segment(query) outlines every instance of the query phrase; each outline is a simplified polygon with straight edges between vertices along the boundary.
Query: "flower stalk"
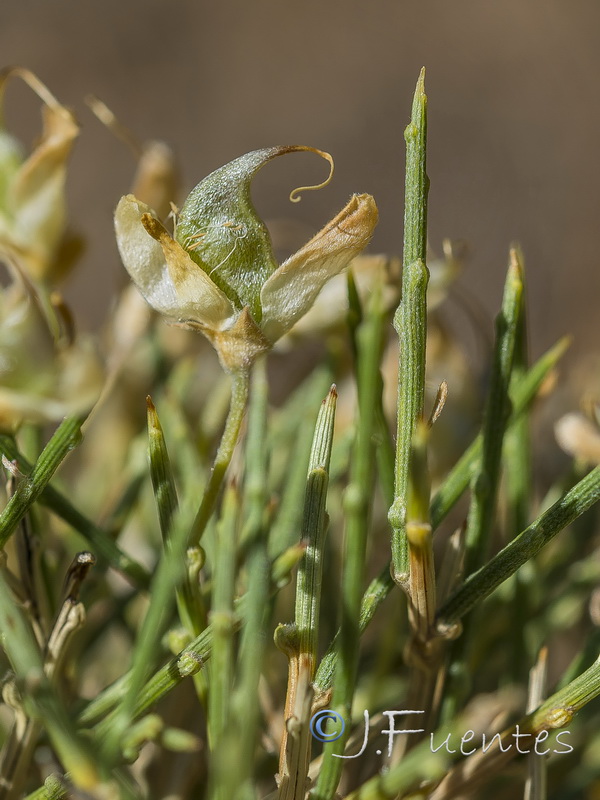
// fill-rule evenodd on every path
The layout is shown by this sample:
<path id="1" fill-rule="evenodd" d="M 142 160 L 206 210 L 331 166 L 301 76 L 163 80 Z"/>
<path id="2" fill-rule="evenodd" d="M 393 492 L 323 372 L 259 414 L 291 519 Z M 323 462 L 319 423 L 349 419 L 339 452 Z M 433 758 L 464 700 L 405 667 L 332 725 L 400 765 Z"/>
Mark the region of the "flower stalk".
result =
<path id="1" fill-rule="evenodd" d="M 250 381 L 248 372 L 240 371 L 232 374 L 232 392 L 229 410 L 221 440 L 218 449 L 202 499 L 191 528 L 188 542 L 191 547 L 198 545 L 214 510 L 225 475 L 231 462 L 242 424 L 248 398 Z"/>

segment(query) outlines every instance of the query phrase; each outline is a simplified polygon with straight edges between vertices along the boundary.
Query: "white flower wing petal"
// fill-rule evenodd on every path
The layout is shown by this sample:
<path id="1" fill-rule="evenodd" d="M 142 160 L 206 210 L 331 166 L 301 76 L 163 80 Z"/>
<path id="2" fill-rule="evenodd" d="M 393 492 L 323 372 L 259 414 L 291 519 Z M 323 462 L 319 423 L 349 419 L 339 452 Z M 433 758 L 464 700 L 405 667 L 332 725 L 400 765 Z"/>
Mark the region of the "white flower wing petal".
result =
<path id="1" fill-rule="evenodd" d="M 179 299 L 173 283 L 170 277 L 162 247 L 147 232 L 140 221 L 143 213 L 152 213 L 152 210 L 133 195 L 126 195 L 119 201 L 115 214 L 115 229 L 118 248 L 125 268 L 143 296 L 152 308 L 170 317 L 179 318 Z"/>
<path id="2" fill-rule="evenodd" d="M 360 253 L 370 239 L 378 218 L 377 208 L 372 197 L 366 194 L 353 196 L 347 206 L 314 237 L 296 253 L 286 260 L 264 284 L 261 292 L 262 320 L 261 327 L 267 339 L 273 343 L 290 329 L 296 321 L 308 311 L 325 283 L 344 269 L 353 258 Z"/>
<path id="3" fill-rule="evenodd" d="M 149 235 L 161 245 L 168 272 L 178 298 L 179 308 L 179 320 L 184 321 L 192 321 L 212 330 L 218 330 L 232 324 L 237 311 L 231 302 L 221 289 L 211 280 L 207 273 L 198 263 L 194 262 L 178 242 L 173 239 L 159 221 L 148 212 L 142 215 L 142 224 Z"/>

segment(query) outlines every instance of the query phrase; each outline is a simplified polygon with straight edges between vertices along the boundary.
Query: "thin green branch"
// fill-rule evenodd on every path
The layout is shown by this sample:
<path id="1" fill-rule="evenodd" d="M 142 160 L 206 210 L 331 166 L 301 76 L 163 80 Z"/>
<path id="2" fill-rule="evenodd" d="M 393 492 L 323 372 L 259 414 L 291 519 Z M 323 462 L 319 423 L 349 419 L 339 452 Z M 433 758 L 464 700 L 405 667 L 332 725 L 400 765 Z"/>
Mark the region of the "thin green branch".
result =
<path id="1" fill-rule="evenodd" d="M 473 475 L 471 500 L 467 522 L 466 539 L 466 573 L 469 574 L 479 567 L 486 557 L 494 524 L 497 494 L 500 480 L 502 450 L 504 435 L 510 414 L 509 388 L 514 360 L 515 343 L 521 314 L 523 285 L 522 268 L 516 250 L 511 250 L 509 267 L 506 279 L 501 311 L 496 320 L 496 337 L 494 358 L 482 429 L 482 452 L 479 470 Z"/>
<path id="2" fill-rule="evenodd" d="M 434 529 L 438 527 L 465 491 L 481 457 L 483 448 L 483 437 L 480 433 L 452 469 L 433 498 L 431 505 L 431 518 Z M 510 425 L 514 425 L 519 416 L 527 409 L 536 396 L 541 386 L 569 346 L 571 341 L 570 337 L 564 337 L 545 353 L 526 374 L 522 380 L 516 381 L 514 386 L 510 390 L 510 398 L 512 409 Z"/>
<path id="3" fill-rule="evenodd" d="M 279 644 L 289 658 L 288 681 L 285 708 L 285 727 L 280 753 L 279 778 L 279 799 L 304 798 L 310 755 L 309 719 L 313 694 L 312 686 L 316 665 L 321 597 L 323 552 L 327 526 L 326 504 L 337 395 L 336 388 L 332 386 L 327 396 L 322 402 L 316 422 L 307 475 L 302 525 L 302 539 L 306 544 L 305 554 L 299 565 L 296 586 L 295 621 L 293 625 L 279 628 Z"/>
<path id="4" fill-rule="evenodd" d="M 432 500 L 430 510 L 432 526 L 434 530 L 439 526 L 467 488 L 472 474 L 476 467 L 482 451 L 482 437 L 480 433 L 454 467 Z M 540 387 L 566 350 L 571 340 L 566 336 L 544 354 L 511 389 L 512 413 L 510 424 L 511 428 L 535 399 Z M 371 582 L 364 595 L 360 614 L 360 632 L 364 631 L 373 618 L 377 610 L 395 586 L 391 573 L 391 563 Z M 324 692 L 331 688 L 337 659 L 336 649 L 337 635 L 320 663 L 315 679 L 316 693 Z"/>
<path id="5" fill-rule="evenodd" d="M 19 482 L 15 491 L 0 516 L 0 549 L 4 547 L 16 527 L 39 497 L 62 462 L 71 450 L 75 448 L 82 440 L 81 429 L 83 417 L 70 417 L 65 419 L 57 429 L 41 453 L 30 475 Z"/>
<path id="6" fill-rule="evenodd" d="M 331 708 L 345 720 L 350 720 L 352 701 L 356 688 L 360 635 L 360 620 L 368 534 L 371 506 L 369 500 L 372 489 L 374 454 L 373 434 L 375 430 L 377 399 L 380 388 L 378 381 L 384 318 L 382 307 L 382 286 L 376 286 L 371 297 L 371 301 L 357 335 L 358 354 L 357 373 L 358 407 L 359 416 L 350 465 L 350 481 L 344 496 L 344 509 L 346 517 L 345 545 L 342 581 L 342 610 L 335 678 Z M 325 744 L 323 766 L 315 789 L 312 794 L 314 800 L 329 800 L 335 796 L 344 761 L 332 756 L 342 754 L 350 731 L 348 725 L 341 737 Z"/>
<path id="7" fill-rule="evenodd" d="M 37 501 L 52 511 L 81 535 L 89 545 L 92 551 L 107 562 L 111 567 L 120 572 L 135 585 L 142 588 L 148 588 L 150 581 L 150 575 L 140 564 L 124 553 L 106 532 L 97 526 L 76 509 L 68 499 L 51 485 L 46 485 L 37 496 Z M 19 451 L 13 439 L 6 435 L 0 433 L 0 451 L 10 460 L 16 461 L 21 472 L 27 473 L 31 471 L 31 465 Z"/>
<path id="8" fill-rule="evenodd" d="M 314 409 L 326 393 L 332 382 L 330 371 L 318 366 L 292 395 L 283 408 L 279 417 L 270 424 L 270 436 L 273 458 L 285 452 L 286 457 L 283 463 L 286 469 L 286 476 L 280 491 L 281 499 L 280 505 L 268 534 L 268 548 L 270 557 L 277 557 L 297 541 L 297 531 L 301 528 L 306 482 L 306 478 L 314 430 Z"/>
<path id="9" fill-rule="evenodd" d="M 95 757 L 89 744 L 77 734 L 73 722 L 60 702 L 46 674 L 43 661 L 32 631 L 6 585 L 4 578 L 0 573 L 0 629 L 3 633 L 3 645 L 18 679 L 23 682 L 26 691 L 21 698 L 28 717 L 38 720 L 43 724 L 53 745 L 75 784 L 88 790 L 96 786 L 102 781 L 103 767 Z"/>
<path id="10" fill-rule="evenodd" d="M 148 449 L 151 478 L 159 519 L 161 533 L 164 546 L 168 544 L 171 525 L 173 517 L 179 507 L 177 492 L 170 460 L 161 424 L 155 407 L 149 395 L 147 399 Z"/>
<path id="11" fill-rule="evenodd" d="M 243 370 L 232 374 L 232 391 L 229 411 L 220 443 L 213 465 L 212 470 L 190 533 L 189 542 L 192 546 L 198 544 L 215 507 L 225 474 L 230 464 L 238 437 L 246 406 L 249 390 L 249 374 Z"/>
<path id="12" fill-rule="evenodd" d="M 210 783 L 209 796 L 216 800 L 227 800 L 230 796 L 227 790 L 226 774 L 231 771 L 231 765 L 224 757 L 224 744 L 230 719 L 230 704 L 234 675 L 234 636 L 236 625 L 234 606 L 238 517 L 240 504 L 237 486 L 232 484 L 226 487 L 222 514 L 217 527 L 217 539 L 210 618 L 213 631 L 213 641 L 211 661 L 209 665 L 207 731 L 210 750 Z"/>
<path id="13" fill-rule="evenodd" d="M 267 636 L 267 623 L 270 609 L 269 602 L 270 581 L 266 539 L 268 494 L 265 478 L 268 471 L 267 427 L 268 405 L 268 384 L 265 359 L 260 359 L 254 365 L 249 414 L 246 453 L 246 472 L 244 513 L 248 520 L 243 536 L 248 553 L 246 564 L 247 580 L 236 681 L 231 700 L 231 719 L 244 720 L 243 726 L 228 725 L 221 752 L 226 767 L 224 778 L 227 797 L 253 797 L 252 777 L 255 746 L 259 736 L 261 716 L 257 698 Z M 232 762 L 236 764 L 236 770 L 229 769 Z"/>
<path id="14" fill-rule="evenodd" d="M 530 512 L 533 494 L 530 420 L 528 415 L 522 414 L 507 430 L 504 445 L 504 456 L 508 530 L 515 532 L 524 531 L 531 519 Z M 533 607 L 533 599 L 529 590 L 530 579 L 525 579 L 521 572 L 516 572 L 514 578 L 513 584 L 514 624 L 511 645 L 513 649 L 512 666 L 512 678 L 518 682 L 526 677 L 527 667 L 534 659 L 541 642 L 535 642 L 530 632 L 526 632 L 526 625 Z M 526 284 L 524 281 L 524 296 L 518 321 L 516 335 L 514 362 L 511 381 L 511 385 L 523 379 L 528 367 L 528 348 L 527 313 L 525 297 Z M 518 260 L 522 261 L 521 253 Z"/>
<path id="15" fill-rule="evenodd" d="M 486 564 L 466 579 L 463 583 L 442 606 L 437 615 L 437 628 L 444 628 L 456 622 L 481 601 L 528 560 L 534 556 L 561 531 L 597 502 L 600 498 L 600 465 L 589 473 L 573 488 L 512 541 Z"/>
<path id="16" fill-rule="evenodd" d="M 182 584 L 177 589 L 177 604 L 180 620 L 190 634 L 197 637 L 206 624 L 206 615 L 196 572 L 190 563 L 190 555 L 183 552 L 185 541 L 176 542 L 172 540 L 174 518 L 179 509 L 179 504 L 173 472 L 161 424 L 152 400 L 149 396 L 147 400 L 148 434 L 148 445 L 151 476 L 164 548 L 176 547 L 178 552 L 177 557 L 185 562 Z M 179 574 L 177 570 L 172 576 L 175 587 Z"/>
<path id="17" fill-rule="evenodd" d="M 243 726 L 231 725 L 227 728 L 221 755 L 230 771 L 225 778 L 226 787 L 232 784 L 240 789 L 240 797 L 254 797 L 252 782 L 255 754 L 261 720 L 260 707 L 257 699 L 265 646 L 268 640 L 266 630 L 269 611 L 269 563 L 266 557 L 264 543 L 257 543 L 251 552 L 247 561 L 248 585 L 243 608 L 241 641 L 236 683 L 231 700 L 231 719 L 244 721 Z M 231 770 L 232 758 L 236 766 L 235 771 Z"/>
<path id="18" fill-rule="evenodd" d="M 394 325 L 399 337 L 399 363 L 398 408 L 394 501 L 390 509 L 389 518 L 392 529 L 392 558 L 394 579 L 401 585 L 407 584 L 409 570 L 406 534 L 406 514 L 411 445 L 417 421 L 423 416 L 427 322 L 426 296 L 429 274 L 426 265 L 427 225 L 427 200 L 429 181 L 426 172 L 427 102 L 424 88 L 424 67 L 419 76 L 413 101 L 411 121 L 405 131 L 406 149 L 406 166 L 402 298 L 394 318 Z"/>
<path id="19" fill-rule="evenodd" d="M 129 673 L 123 696 L 115 713 L 113 722 L 108 730 L 104 748 L 108 759 L 112 762 L 118 759 L 121 746 L 121 740 L 134 718 L 138 716 L 144 684 L 160 653 L 160 641 L 170 617 L 170 611 L 175 599 L 175 590 L 183 576 L 185 568 L 185 547 L 192 513 L 190 508 L 182 507 L 174 517 L 171 526 L 168 546 L 164 549 L 153 580 L 150 593 L 150 603 L 137 637 L 132 659 L 132 667 Z"/>
<path id="20" fill-rule="evenodd" d="M 307 479 L 301 539 L 306 542 L 306 551 L 298 569 L 296 590 L 295 623 L 297 627 L 300 652 L 305 653 L 312 664 L 310 681 L 313 677 L 317 650 L 321 590 L 323 549 L 327 525 L 326 502 L 328 483 L 328 475 L 333 437 L 333 429 L 337 398 L 336 386 L 332 386 L 331 390 L 323 402 L 316 424 L 312 448 L 309 460 L 309 469 Z"/>

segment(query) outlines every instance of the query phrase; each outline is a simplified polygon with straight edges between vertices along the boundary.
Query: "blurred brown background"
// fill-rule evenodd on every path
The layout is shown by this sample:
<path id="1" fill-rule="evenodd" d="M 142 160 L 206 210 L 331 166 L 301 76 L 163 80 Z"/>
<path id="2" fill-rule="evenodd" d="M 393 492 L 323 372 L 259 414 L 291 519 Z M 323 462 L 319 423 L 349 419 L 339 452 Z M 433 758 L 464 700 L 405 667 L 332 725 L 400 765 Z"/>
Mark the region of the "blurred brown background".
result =
<path id="1" fill-rule="evenodd" d="M 299 183 L 321 180 L 327 167 L 312 156 L 294 156 L 271 164 L 256 181 L 256 203 L 267 218 L 290 216 L 308 236 L 336 211 L 353 191 L 368 191 L 376 196 L 382 218 L 371 251 L 401 251 L 404 145 L 402 136 L 419 67 L 426 65 L 430 115 L 430 243 L 439 253 L 443 236 L 468 240 L 473 254 L 462 280 L 491 313 L 498 307 L 509 244 L 516 239 L 524 249 L 528 267 L 533 356 L 567 330 L 576 333 L 575 352 L 581 354 L 597 346 L 600 288 L 598 207 L 600 124 L 600 4 L 595 0 L 502 0 L 432 0 L 422 3 L 397 0 L 236 0 L 184 2 L 180 0 L 24 0 L 4 3 L 1 10 L 0 49 L 3 63 L 24 65 L 35 71 L 84 124 L 70 169 L 69 193 L 72 222 L 89 240 L 84 262 L 67 287 L 84 327 L 94 327 L 103 316 L 117 285 L 124 280 L 112 236 L 112 211 L 120 195 L 128 191 L 135 166 L 128 151 L 101 126 L 82 102 L 88 92 L 99 96 L 140 138 L 164 138 L 180 156 L 185 191 L 216 167 L 249 150 L 273 144 L 306 143 L 330 151 L 336 159 L 336 177 L 325 191 L 307 194 L 297 207 L 286 202 L 289 190 Z M 38 104 L 21 88 L 11 86 L 8 97 L 9 122 L 31 139 L 38 127 Z"/>

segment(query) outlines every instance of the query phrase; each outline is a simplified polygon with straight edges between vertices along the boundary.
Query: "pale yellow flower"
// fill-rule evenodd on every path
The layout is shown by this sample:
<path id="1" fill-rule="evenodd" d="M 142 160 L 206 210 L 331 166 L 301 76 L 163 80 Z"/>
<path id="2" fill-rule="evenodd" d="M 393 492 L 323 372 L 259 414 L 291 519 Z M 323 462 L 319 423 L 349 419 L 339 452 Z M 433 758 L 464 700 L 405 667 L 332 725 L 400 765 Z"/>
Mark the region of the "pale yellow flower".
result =
<path id="1" fill-rule="evenodd" d="M 67 415 L 87 412 L 98 397 L 103 379 L 103 372 L 96 352 L 90 340 L 75 337 L 70 317 L 59 297 L 55 295 L 53 304 L 47 304 L 27 281 L 13 268 L 13 283 L 0 290 L 0 430 L 14 430 L 24 421 L 40 423 L 59 420 Z"/>
<path id="2" fill-rule="evenodd" d="M 30 278 L 37 282 L 54 283 L 64 272 L 66 264 L 58 255 L 66 229 L 65 181 L 67 160 L 80 129 L 72 114 L 61 105 L 34 74 L 22 68 L 13 68 L 0 73 L 0 254 L 16 259 Z M 5 89 L 9 79 L 18 76 L 38 95 L 44 104 L 43 113 L 44 128 L 40 140 L 30 155 L 26 157 L 20 142 L 7 131 L 3 123 L 3 105 Z"/>
<path id="3" fill-rule="evenodd" d="M 229 371 L 246 370 L 255 358 L 266 351 L 308 311 L 325 283 L 344 269 L 369 241 L 378 218 L 375 202 L 369 194 L 354 195 L 343 210 L 302 248 L 279 266 L 274 259 L 269 236 L 250 199 L 250 182 L 255 173 L 271 159 L 289 152 L 308 150 L 330 157 L 308 147 L 288 146 L 254 151 L 222 167 L 199 184 L 186 201 L 178 217 L 173 238 L 166 230 L 149 207 L 132 195 L 123 197 L 117 207 L 115 219 L 117 241 L 123 264 L 149 304 L 170 319 L 203 332 L 217 349 L 222 365 Z"/>

